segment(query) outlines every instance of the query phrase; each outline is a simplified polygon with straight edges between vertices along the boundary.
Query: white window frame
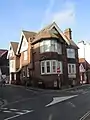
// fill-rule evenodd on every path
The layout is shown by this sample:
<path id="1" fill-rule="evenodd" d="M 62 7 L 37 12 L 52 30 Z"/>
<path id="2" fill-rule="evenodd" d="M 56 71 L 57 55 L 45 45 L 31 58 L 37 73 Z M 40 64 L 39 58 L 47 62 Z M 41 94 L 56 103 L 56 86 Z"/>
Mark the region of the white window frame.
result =
<path id="1" fill-rule="evenodd" d="M 46 60 L 45 65 L 46 69 L 45 67 L 46 74 L 51 74 L 51 60 Z M 50 64 L 50 72 L 47 72 L 47 68 L 46 63 L 49 62 Z"/>
<path id="2" fill-rule="evenodd" d="M 46 70 L 45 65 L 45 61 L 41 61 L 41 74 L 45 74 L 45 68 Z M 42 63 L 44 63 L 44 72 L 42 72 Z"/>
<path id="3" fill-rule="evenodd" d="M 75 49 L 71 48 L 67 48 L 67 58 L 75 58 Z"/>
<path id="4" fill-rule="evenodd" d="M 56 60 L 52 60 L 51 62 L 51 66 L 52 74 L 56 74 L 57 72 L 57 61 Z M 54 73 L 53 68 L 53 62 L 55 62 L 55 68 L 56 66 L 55 70 L 56 69 Z"/>
<path id="5" fill-rule="evenodd" d="M 40 42 L 40 53 L 49 52 L 57 52 L 58 54 L 62 54 L 62 47 L 61 43 L 57 42 L 58 41 L 54 39 L 52 40 L 47 39 L 49 40 L 44 40 Z M 47 46 L 45 45 L 49 45 L 46 47 L 49 49 L 44 48 Z"/>
<path id="6" fill-rule="evenodd" d="M 76 74 L 76 64 L 70 64 L 69 62 L 68 67 L 68 74 L 72 74 Z M 69 66 L 71 66 L 71 73 L 69 71 Z M 73 70 L 72 65 L 73 67 L 74 65 L 74 73 Z"/>
<path id="7" fill-rule="evenodd" d="M 24 60 L 27 60 L 28 54 L 27 56 L 27 51 L 28 50 L 24 51 Z"/>
<path id="8" fill-rule="evenodd" d="M 59 74 L 57 72 L 57 68 L 60 67 L 60 74 L 63 74 L 63 68 L 62 61 L 52 60 L 45 60 L 47 61 L 41 61 L 41 75 L 46 74 Z M 46 63 L 49 62 L 50 64 L 50 72 L 47 72 L 47 68 Z M 53 71 L 53 62 L 55 62 L 55 63 L 56 69 L 55 67 L 56 71 L 54 73 Z M 45 69 L 43 74 L 42 69 L 42 63 L 44 62 L 44 69 Z M 59 65 L 59 66 L 58 67 L 58 65 Z"/>

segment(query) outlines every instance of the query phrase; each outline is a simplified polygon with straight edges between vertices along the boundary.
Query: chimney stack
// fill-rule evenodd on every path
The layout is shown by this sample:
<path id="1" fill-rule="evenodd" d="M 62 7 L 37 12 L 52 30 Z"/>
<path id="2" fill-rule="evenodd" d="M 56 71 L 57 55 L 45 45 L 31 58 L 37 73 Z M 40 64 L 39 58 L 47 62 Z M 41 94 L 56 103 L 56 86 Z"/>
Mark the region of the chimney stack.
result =
<path id="1" fill-rule="evenodd" d="M 72 38 L 72 33 L 71 28 L 69 28 L 65 30 L 64 33 L 64 34 L 67 38 L 71 40 Z"/>

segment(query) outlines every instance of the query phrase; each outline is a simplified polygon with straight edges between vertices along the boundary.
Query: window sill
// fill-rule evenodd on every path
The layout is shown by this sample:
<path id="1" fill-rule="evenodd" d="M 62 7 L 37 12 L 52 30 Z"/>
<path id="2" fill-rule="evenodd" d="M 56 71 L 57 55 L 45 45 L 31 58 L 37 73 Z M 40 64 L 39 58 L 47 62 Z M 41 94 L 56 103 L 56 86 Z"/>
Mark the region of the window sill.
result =
<path id="1" fill-rule="evenodd" d="M 42 76 L 47 75 L 47 76 L 50 75 L 58 75 L 58 73 L 47 73 L 49 74 L 44 73 L 46 74 L 41 74 Z M 60 75 L 62 74 L 64 73 L 60 73 Z"/>

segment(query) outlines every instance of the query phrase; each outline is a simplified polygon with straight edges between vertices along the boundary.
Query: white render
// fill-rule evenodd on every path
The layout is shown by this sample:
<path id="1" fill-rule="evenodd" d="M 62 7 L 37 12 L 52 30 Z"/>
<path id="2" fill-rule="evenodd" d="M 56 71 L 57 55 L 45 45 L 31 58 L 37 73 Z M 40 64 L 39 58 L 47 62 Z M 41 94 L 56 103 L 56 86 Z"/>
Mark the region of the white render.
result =
<path id="1" fill-rule="evenodd" d="M 9 65 L 10 63 L 10 74 L 12 72 L 16 72 L 15 61 L 16 60 L 10 60 Z"/>
<path id="2" fill-rule="evenodd" d="M 20 48 L 20 53 L 26 51 L 28 48 L 28 43 L 25 37 L 24 37 L 22 41 L 21 50 Z"/>
<path id="3" fill-rule="evenodd" d="M 86 42 L 82 43 L 84 42 L 81 42 L 77 44 L 79 48 L 78 52 L 79 58 L 85 58 L 85 59 L 89 64 L 90 62 L 90 53 L 89 55 L 90 49 L 90 43 Z M 85 44 L 84 45 L 84 43 L 85 43 Z"/>

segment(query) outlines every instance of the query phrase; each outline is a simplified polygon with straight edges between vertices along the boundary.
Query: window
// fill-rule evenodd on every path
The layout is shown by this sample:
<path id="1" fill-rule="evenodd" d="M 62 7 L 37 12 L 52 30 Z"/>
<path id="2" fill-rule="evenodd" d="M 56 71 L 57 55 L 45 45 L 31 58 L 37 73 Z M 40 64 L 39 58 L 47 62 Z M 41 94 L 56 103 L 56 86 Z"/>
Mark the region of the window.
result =
<path id="1" fill-rule="evenodd" d="M 56 66 L 56 61 L 52 61 L 52 73 L 56 73 L 57 65 Z"/>
<path id="2" fill-rule="evenodd" d="M 44 43 L 44 52 L 46 52 L 50 51 L 50 40 L 45 40 Z"/>
<path id="3" fill-rule="evenodd" d="M 69 73 L 71 73 L 71 65 L 69 63 L 68 68 Z"/>
<path id="4" fill-rule="evenodd" d="M 71 74 L 75 74 L 76 72 L 76 64 L 68 64 L 68 73 Z"/>
<path id="5" fill-rule="evenodd" d="M 55 40 L 51 40 L 51 51 L 53 52 L 57 52 L 57 41 Z"/>
<path id="6" fill-rule="evenodd" d="M 62 47 L 60 43 L 57 43 L 57 46 L 58 54 L 62 54 Z"/>
<path id="7" fill-rule="evenodd" d="M 58 54 L 61 54 L 62 53 L 61 44 L 56 42 L 58 41 L 56 40 L 44 40 L 40 42 L 40 51 L 41 53 L 46 52 L 58 52 Z"/>
<path id="8" fill-rule="evenodd" d="M 41 73 L 44 74 L 45 72 L 45 62 L 43 60 L 41 63 Z"/>
<path id="9" fill-rule="evenodd" d="M 67 49 L 67 57 L 70 58 L 75 58 L 75 50 L 73 49 Z"/>
<path id="10" fill-rule="evenodd" d="M 40 42 L 40 52 L 43 53 L 44 51 L 44 41 Z"/>
<path id="11" fill-rule="evenodd" d="M 24 60 L 27 60 L 27 51 L 24 51 Z"/>
<path id="12" fill-rule="evenodd" d="M 10 60 L 10 64 L 9 62 L 10 66 L 10 72 L 15 72 L 15 60 Z"/>
<path id="13" fill-rule="evenodd" d="M 51 72 L 50 70 L 51 66 L 50 64 L 51 62 L 50 61 L 46 61 L 46 72 L 47 74 Z"/>
<path id="14" fill-rule="evenodd" d="M 62 74 L 63 69 L 62 71 L 62 62 L 61 61 L 53 60 L 47 60 L 45 61 L 41 61 L 41 74 L 57 74 L 57 68 L 60 67 L 60 72 L 61 70 L 60 74 Z"/>

